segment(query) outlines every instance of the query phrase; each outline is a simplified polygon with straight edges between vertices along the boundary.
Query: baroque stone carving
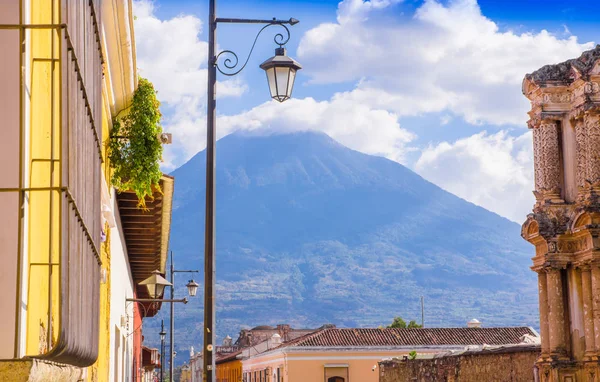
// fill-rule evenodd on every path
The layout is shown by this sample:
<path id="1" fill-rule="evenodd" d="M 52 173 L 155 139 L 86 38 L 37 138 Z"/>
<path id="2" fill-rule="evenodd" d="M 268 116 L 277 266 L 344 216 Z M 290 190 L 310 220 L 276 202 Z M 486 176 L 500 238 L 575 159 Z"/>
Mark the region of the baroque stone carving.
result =
<path id="1" fill-rule="evenodd" d="M 545 94 L 544 95 L 544 102 L 547 103 L 567 103 L 571 102 L 571 93 L 547 93 Z"/>
<path id="2" fill-rule="evenodd" d="M 557 251 L 564 253 L 572 253 L 581 251 L 587 249 L 587 238 L 582 238 L 584 239 L 565 241 L 558 241 L 557 246 Z"/>
<path id="3" fill-rule="evenodd" d="M 587 82 L 584 87 L 584 90 L 585 94 L 592 94 L 600 92 L 600 84 L 595 82 Z"/>
<path id="4" fill-rule="evenodd" d="M 533 135 L 534 157 L 534 181 L 536 190 L 540 190 L 544 187 L 543 160 L 543 156 L 541 147 L 542 145 L 542 136 L 543 134 L 541 128 L 538 127 L 533 129 Z"/>
<path id="5" fill-rule="evenodd" d="M 535 181 L 535 186 L 537 191 L 560 191 L 560 181 L 561 167 L 559 149 L 558 126 L 556 121 L 550 121 L 546 120 L 541 123 L 540 127 L 533 129 L 534 151 Z"/>
<path id="6" fill-rule="evenodd" d="M 586 127 L 583 120 L 580 119 L 575 122 L 576 147 L 577 157 L 577 166 L 576 179 L 578 187 L 585 187 L 586 183 L 587 175 L 587 138 Z"/>
<path id="7" fill-rule="evenodd" d="M 596 116 L 587 115 L 585 119 L 587 138 L 586 154 L 587 158 L 587 178 L 588 182 L 594 185 L 600 182 L 600 118 Z"/>

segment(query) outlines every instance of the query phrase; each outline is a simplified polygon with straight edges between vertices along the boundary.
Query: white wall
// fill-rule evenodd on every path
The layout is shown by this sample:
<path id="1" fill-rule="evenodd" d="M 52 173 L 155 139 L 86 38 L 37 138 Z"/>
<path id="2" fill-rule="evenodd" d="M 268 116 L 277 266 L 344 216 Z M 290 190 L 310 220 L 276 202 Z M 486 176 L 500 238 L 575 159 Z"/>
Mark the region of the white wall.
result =
<path id="1" fill-rule="evenodd" d="M 112 229 L 110 235 L 110 280 L 111 284 L 110 303 L 110 326 L 111 330 L 110 337 L 110 358 L 109 381 L 125 381 L 130 380 L 133 349 L 133 303 L 126 302 L 126 298 L 133 298 L 133 281 L 129 266 L 126 248 L 114 191 L 112 191 L 111 199 L 117 227 Z M 126 327 L 121 327 L 121 316 L 128 316 L 128 323 Z"/>

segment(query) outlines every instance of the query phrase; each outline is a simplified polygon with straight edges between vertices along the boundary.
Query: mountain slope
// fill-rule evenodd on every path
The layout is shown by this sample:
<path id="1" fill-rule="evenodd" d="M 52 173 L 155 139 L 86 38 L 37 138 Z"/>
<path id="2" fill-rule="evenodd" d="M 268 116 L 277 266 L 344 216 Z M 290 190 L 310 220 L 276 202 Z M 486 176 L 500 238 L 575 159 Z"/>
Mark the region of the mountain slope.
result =
<path id="1" fill-rule="evenodd" d="M 284 135 L 262 135 L 234 134 L 221 139 L 217 146 L 217 322 L 219 335 L 234 335 L 242 325 L 290 323 L 294 326 L 319 326 L 327 321 L 342 326 L 375 326 L 389 323 L 395 314 L 420 321 L 420 295 L 425 296 L 425 321 L 428 326 L 462 326 L 470 318 L 477 317 L 486 325 L 535 325 L 537 321 L 537 298 L 534 274 L 528 268 L 533 249 L 520 237 L 518 225 L 444 191 L 398 163 L 350 150 L 321 133 L 304 132 Z M 177 268 L 203 268 L 205 152 L 201 152 L 173 173 L 176 179 L 171 241 Z M 176 350 L 200 343 L 202 315 L 200 290 L 196 301 L 177 309 L 176 328 L 195 327 L 192 333 L 179 333 Z"/>

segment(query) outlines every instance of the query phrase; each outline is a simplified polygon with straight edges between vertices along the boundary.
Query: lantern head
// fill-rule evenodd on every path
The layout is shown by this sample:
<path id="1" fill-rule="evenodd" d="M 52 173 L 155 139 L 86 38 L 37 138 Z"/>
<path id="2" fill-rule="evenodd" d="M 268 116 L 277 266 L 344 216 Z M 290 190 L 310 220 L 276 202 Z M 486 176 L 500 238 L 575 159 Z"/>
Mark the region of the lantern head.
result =
<path id="1" fill-rule="evenodd" d="M 159 270 L 153 271 L 151 276 L 139 283 L 139 285 L 146 285 L 150 298 L 155 299 L 159 298 L 159 296 L 162 296 L 165 286 L 171 286 L 172 284 L 162 277 Z"/>
<path id="2" fill-rule="evenodd" d="M 280 47 L 275 50 L 275 55 L 261 64 L 260 68 L 265 70 L 271 95 L 272 98 L 280 102 L 283 102 L 291 97 L 297 71 L 303 67 L 293 59 L 287 56 L 286 48 Z"/>

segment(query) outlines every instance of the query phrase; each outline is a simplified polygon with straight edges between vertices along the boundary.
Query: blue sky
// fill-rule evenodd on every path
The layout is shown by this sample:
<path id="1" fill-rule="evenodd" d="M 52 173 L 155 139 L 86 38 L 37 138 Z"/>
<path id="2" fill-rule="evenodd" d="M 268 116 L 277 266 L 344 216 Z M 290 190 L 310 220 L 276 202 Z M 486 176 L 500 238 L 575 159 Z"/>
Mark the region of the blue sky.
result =
<path id="1" fill-rule="evenodd" d="M 266 30 L 259 41 L 246 69 L 235 78 L 219 77 L 218 122 L 219 137 L 238 130 L 253 130 L 275 133 L 310 129 L 323 131 L 347 146 L 366 153 L 384 156 L 403 164 L 440 186 L 468 200 L 516 221 L 522 221 L 533 204 L 531 137 L 526 128 L 528 102 L 521 94 L 520 83 L 524 75 L 544 65 L 575 57 L 600 41 L 596 18 L 600 10 L 600 3 L 595 1 L 533 0 L 370 0 L 218 0 L 218 16 L 268 19 L 293 17 L 302 21 L 292 31 L 287 53 L 305 66 L 297 78 L 293 99 L 281 105 L 269 100 L 265 74 L 257 65 L 273 54 L 276 26 Z M 164 170 L 171 171 L 205 146 L 206 40 L 205 25 L 208 7 L 207 0 L 134 0 L 134 7 L 139 73 L 155 83 L 162 103 L 164 129 L 174 134 L 174 144 L 166 148 Z M 245 58 L 259 27 L 255 25 L 219 25 L 218 47 L 236 51 L 241 58 Z"/>

